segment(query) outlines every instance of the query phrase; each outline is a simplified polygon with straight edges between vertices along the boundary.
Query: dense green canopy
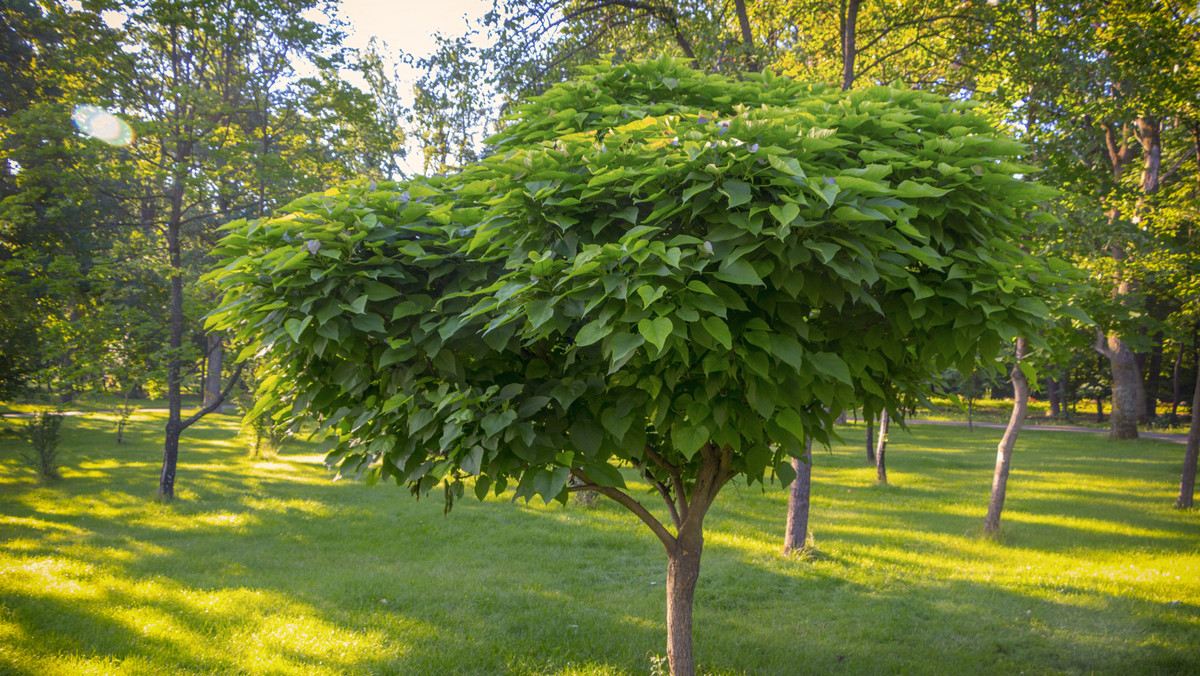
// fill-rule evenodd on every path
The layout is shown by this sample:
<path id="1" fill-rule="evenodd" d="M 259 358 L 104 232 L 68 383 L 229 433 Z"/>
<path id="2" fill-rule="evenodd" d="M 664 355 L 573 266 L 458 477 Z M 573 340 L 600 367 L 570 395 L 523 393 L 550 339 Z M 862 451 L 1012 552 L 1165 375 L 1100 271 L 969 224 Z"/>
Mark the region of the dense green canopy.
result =
<path id="1" fill-rule="evenodd" d="M 751 481 L 790 476 L 789 456 L 799 456 L 808 436 L 823 442 L 840 410 L 860 402 L 873 411 L 892 407 L 937 369 L 991 359 L 1016 335 L 1034 336 L 1049 316 L 1041 297 L 1062 281 L 1057 272 L 1018 248 L 1046 191 L 1021 176 L 1033 170 L 1013 162 L 1021 151 L 965 103 L 889 86 L 844 93 L 763 73 L 734 80 L 665 61 L 595 66 L 520 108 L 494 142 L 498 153 L 453 175 L 382 184 L 354 182 L 297 200 L 275 218 L 230 224 L 215 277 L 226 291 L 226 305 L 210 320 L 214 328 L 231 330 L 274 366 L 261 388 L 260 409 L 281 419 L 312 414 L 342 441 L 334 457 L 343 471 L 393 479 L 422 493 L 445 481 L 447 497 L 460 495 L 469 476 L 480 498 L 517 480 L 517 497 L 564 498 L 571 473 L 586 483 L 620 488 L 620 463 L 642 466 L 676 499 L 686 497 L 707 462 L 720 484 L 739 473 Z"/>

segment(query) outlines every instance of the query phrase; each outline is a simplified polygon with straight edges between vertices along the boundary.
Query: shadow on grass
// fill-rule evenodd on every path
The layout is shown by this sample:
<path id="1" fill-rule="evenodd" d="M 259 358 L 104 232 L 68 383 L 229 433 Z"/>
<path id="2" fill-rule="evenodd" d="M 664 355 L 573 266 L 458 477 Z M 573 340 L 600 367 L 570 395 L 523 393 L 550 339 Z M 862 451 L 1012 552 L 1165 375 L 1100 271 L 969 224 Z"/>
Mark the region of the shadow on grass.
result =
<path id="1" fill-rule="evenodd" d="M 10 648 L 0 656 L 14 673 L 46 673 L 47 663 L 75 667 L 125 661 L 149 672 L 170 668 L 180 673 L 647 673 L 649 654 L 664 653 L 665 557 L 657 540 L 618 505 L 603 502 L 591 509 L 461 502 L 447 518 L 438 499 L 413 502 L 401 488 L 330 484 L 308 445 L 266 463 L 247 462 L 220 421 L 202 423 L 180 454 L 179 500 L 166 506 L 152 503 L 159 458 L 143 457 L 149 442 L 112 450 L 103 423 L 83 421 L 70 431 L 73 454 L 64 484 L 51 489 L 0 479 L 0 524 L 5 568 L 0 588 L 0 639 Z M 777 487 L 730 485 L 712 512 L 696 607 L 696 653 L 702 670 L 718 673 L 1054 673 L 1200 673 L 1200 610 L 1186 597 L 1174 606 L 1060 577 L 1023 584 L 977 572 L 1017 566 L 1014 557 L 1122 549 L 1188 551 L 1196 547 L 1178 523 L 1125 506 L 1126 489 L 1106 489 L 1119 511 L 1089 514 L 1087 489 L 1056 491 L 1023 504 L 1014 490 L 1012 545 L 1000 547 L 968 535 L 981 522 L 993 450 L 944 452 L 908 447 L 940 439 L 900 441 L 898 434 L 888 456 L 897 485 L 875 486 L 856 449 L 817 455 L 813 526 L 822 555 L 806 561 L 777 555 L 786 495 Z M 1021 522 L 1020 514 L 1077 516 L 1108 525 L 1126 519 L 1149 534 L 1095 531 L 1048 521 Z M 138 421 L 137 439 L 155 439 L 160 420 Z"/>

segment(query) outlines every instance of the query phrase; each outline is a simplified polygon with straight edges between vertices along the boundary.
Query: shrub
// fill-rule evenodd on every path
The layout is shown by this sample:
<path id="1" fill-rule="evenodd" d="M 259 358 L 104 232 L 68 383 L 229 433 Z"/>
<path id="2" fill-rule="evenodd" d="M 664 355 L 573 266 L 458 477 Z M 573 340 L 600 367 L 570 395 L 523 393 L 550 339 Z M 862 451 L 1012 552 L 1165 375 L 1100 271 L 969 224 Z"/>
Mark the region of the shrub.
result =
<path id="1" fill-rule="evenodd" d="M 63 415 L 46 411 L 38 411 L 25 425 L 25 435 L 32 447 L 32 453 L 22 453 L 21 457 L 34 469 L 41 481 L 47 482 L 61 479 L 58 457 Z"/>

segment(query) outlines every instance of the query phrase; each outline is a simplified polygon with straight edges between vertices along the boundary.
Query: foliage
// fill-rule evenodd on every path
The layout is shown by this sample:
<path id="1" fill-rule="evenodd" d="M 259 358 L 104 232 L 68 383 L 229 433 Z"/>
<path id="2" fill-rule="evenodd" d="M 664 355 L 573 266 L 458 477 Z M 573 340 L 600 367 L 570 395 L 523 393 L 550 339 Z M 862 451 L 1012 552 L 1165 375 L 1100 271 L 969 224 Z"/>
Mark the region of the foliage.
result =
<path id="1" fill-rule="evenodd" d="M 596 67 L 525 106 L 496 145 L 502 153 L 453 176 L 389 185 L 348 184 L 295 202 L 277 219 L 236 224 L 220 250 L 227 303 L 212 324 L 235 332 L 274 364 L 259 406 L 279 418 L 312 413 L 338 432 L 343 443 L 333 457 L 345 473 L 395 479 L 421 494 L 444 480 L 448 496 L 460 495 L 470 475 L 480 496 L 518 480 L 518 497 L 562 498 L 571 472 L 603 486 L 620 487 L 612 462 L 644 464 L 667 487 L 679 471 L 688 490 L 711 453 L 727 455 L 730 471 L 758 481 L 784 469 L 809 435 L 827 443 L 829 423 L 857 400 L 877 412 L 928 376 L 931 366 L 974 362 L 976 344 L 993 356 L 1008 336 L 1031 335 L 1049 316 L 1028 278 L 1040 274 L 1038 289 L 1052 289 L 1056 275 L 1011 244 L 1040 189 L 1010 176 L 1022 169 L 1005 158 L 1018 147 L 999 139 L 967 107 L 916 92 L 881 88 L 841 95 L 765 74 L 737 81 L 697 73 L 679 62 Z"/>
<path id="2" fill-rule="evenodd" d="M 43 410 L 35 413 L 24 423 L 24 437 L 32 447 L 32 452 L 22 452 L 21 456 L 28 466 L 32 468 L 43 483 L 61 479 L 59 456 L 59 446 L 62 436 L 61 429 L 64 415 Z"/>

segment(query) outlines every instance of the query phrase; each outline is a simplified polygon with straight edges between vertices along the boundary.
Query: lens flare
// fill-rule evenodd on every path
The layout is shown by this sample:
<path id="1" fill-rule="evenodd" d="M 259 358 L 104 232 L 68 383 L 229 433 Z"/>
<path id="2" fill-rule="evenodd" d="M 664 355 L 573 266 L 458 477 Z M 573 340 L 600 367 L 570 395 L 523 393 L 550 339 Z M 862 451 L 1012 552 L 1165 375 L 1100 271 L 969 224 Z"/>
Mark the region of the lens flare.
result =
<path id="1" fill-rule="evenodd" d="M 77 105 L 73 111 L 72 118 L 76 126 L 81 132 L 110 145 L 120 147 L 130 145 L 134 140 L 134 132 L 132 128 L 127 122 L 108 111 L 92 105 Z"/>

